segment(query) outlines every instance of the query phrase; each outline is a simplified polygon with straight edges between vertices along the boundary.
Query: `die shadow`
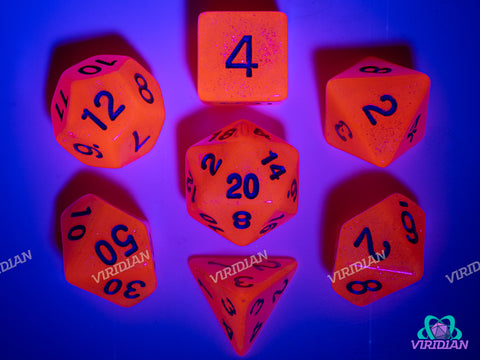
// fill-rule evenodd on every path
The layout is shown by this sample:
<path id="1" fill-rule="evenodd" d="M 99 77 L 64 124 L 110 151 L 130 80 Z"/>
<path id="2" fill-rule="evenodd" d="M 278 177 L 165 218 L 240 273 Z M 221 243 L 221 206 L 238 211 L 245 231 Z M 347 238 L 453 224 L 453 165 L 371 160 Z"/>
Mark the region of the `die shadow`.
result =
<path id="1" fill-rule="evenodd" d="M 323 48 L 315 50 L 313 56 L 313 62 L 318 90 L 322 129 L 324 129 L 325 121 L 325 109 L 326 87 L 328 80 L 351 67 L 363 59 L 370 56 L 376 57 L 408 68 L 414 68 L 410 46 L 405 43 L 394 43 L 392 44 L 385 44 L 348 47 L 339 47 Z"/>
<path id="2" fill-rule="evenodd" d="M 252 122 L 269 132 L 287 141 L 283 125 L 275 119 L 267 115 L 258 112 L 250 107 L 230 105 L 223 105 L 221 106 L 209 106 L 186 116 L 179 121 L 176 129 L 177 147 L 177 155 L 179 187 L 182 194 L 185 198 L 185 158 L 186 152 L 189 147 L 231 123 L 237 120 L 244 119 Z"/>
<path id="3" fill-rule="evenodd" d="M 321 261 L 330 275 L 334 267 L 338 238 L 342 225 L 347 221 L 394 193 L 401 193 L 415 202 L 418 202 L 416 196 L 402 183 L 391 175 L 387 173 L 377 170 L 371 170 L 354 175 L 333 187 L 329 192 L 326 200 L 324 204 L 324 212 L 323 221 L 319 222 L 320 227 L 319 232 L 321 236 L 319 249 Z"/>
<path id="4" fill-rule="evenodd" d="M 90 57 L 98 55 L 123 55 L 131 57 L 143 66 L 149 72 L 151 72 L 151 68 L 142 56 L 121 35 L 113 33 L 108 33 L 102 35 L 78 38 L 61 41 L 54 46 L 50 59 L 45 86 L 45 104 L 48 115 L 50 110 L 51 103 L 56 86 L 61 75 L 68 68 Z"/>
<path id="5" fill-rule="evenodd" d="M 188 0 L 187 5 L 185 8 L 186 30 L 186 41 L 185 39 L 187 62 L 195 88 L 197 88 L 197 22 L 199 14 L 206 11 L 278 11 L 278 7 L 274 0 L 249 0 L 235 1 L 213 0 Z"/>
<path id="6" fill-rule="evenodd" d="M 60 220 L 62 212 L 70 205 L 84 195 L 88 194 L 92 194 L 96 195 L 110 204 L 131 215 L 140 220 L 146 220 L 146 217 L 134 199 L 124 187 L 111 179 L 104 176 L 92 170 L 83 170 L 74 175 L 60 191 L 57 196 L 54 210 L 53 237 L 55 245 L 62 255 L 62 248 L 61 227 Z"/>

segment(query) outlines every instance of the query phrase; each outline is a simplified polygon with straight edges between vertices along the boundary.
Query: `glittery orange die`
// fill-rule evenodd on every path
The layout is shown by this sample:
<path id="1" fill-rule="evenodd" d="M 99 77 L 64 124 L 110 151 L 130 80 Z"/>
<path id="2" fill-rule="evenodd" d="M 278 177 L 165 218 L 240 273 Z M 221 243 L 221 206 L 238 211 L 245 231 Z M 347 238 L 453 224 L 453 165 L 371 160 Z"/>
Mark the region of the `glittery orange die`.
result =
<path id="1" fill-rule="evenodd" d="M 356 305 L 362 306 L 371 303 L 420 280 L 423 275 L 424 263 L 425 217 L 422 209 L 411 200 L 400 194 L 393 194 L 345 223 L 341 228 L 337 250 L 334 272 L 331 277 L 333 289 L 344 298 Z"/>
<path id="2" fill-rule="evenodd" d="M 385 167 L 415 145 L 423 138 L 425 131 L 430 84 L 430 80 L 427 75 L 377 58 L 370 57 L 363 60 L 340 74 L 329 80 L 326 90 L 326 105 L 325 138 L 329 144 L 380 167 Z"/>
<path id="3" fill-rule="evenodd" d="M 186 200 L 188 213 L 198 221 L 239 246 L 245 246 L 273 230 L 293 217 L 298 210 L 299 153 L 293 146 L 247 120 L 238 120 L 191 146 L 186 152 Z"/>
<path id="4" fill-rule="evenodd" d="M 287 33 L 287 18 L 284 13 L 272 11 L 246 12 L 205 12 L 200 15 L 198 21 L 198 93 L 201 100 L 205 102 L 220 103 L 267 103 L 283 101 L 286 97 L 288 88 L 288 71 L 287 52 L 288 46 Z"/>
<path id="5" fill-rule="evenodd" d="M 295 259 L 288 257 L 268 257 L 260 252 L 249 257 L 235 256 L 197 256 L 189 258 L 189 266 L 192 273 L 210 305 L 235 351 L 241 356 L 247 353 L 289 284 L 297 268 L 297 263 Z"/>
<path id="6" fill-rule="evenodd" d="M 150 73 L 131 57 L 116 55 L 99 55 L 87 59 L 65 70 L 58 82 L 51 105 L 51 112 L 54 134 L 59 144 L 79 160 L 90 166 L 110 168 L 119 168 L 141 157 L 152 149 L 162 128 L 165 116 L 164 105 L 159 85 Z"/>
<path id="7" fill-rule="evenodd" d="M 150 295 L 156 289 L 156 278 L 152 247 L 147 223 L 136 218 L 111 205 L 95 195 L 88 194 L 80 198 L 64 210 L 61 216 L 61 227 L 65 276 L 69 283 L 124 307 L 133 306 Z"/>

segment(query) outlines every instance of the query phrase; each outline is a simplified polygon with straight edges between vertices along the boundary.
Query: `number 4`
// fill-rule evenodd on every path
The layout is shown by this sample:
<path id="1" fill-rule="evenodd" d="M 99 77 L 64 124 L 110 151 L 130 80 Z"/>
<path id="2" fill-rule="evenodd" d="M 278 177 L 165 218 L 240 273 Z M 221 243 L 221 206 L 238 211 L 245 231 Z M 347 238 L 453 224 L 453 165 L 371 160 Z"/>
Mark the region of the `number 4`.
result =
<path id="1" fill-rule="evenodd" d="M 242 38 L 236 46 L 226 61 L 226 68 L 235 68 L 246 69 L 246 77 L 252 77 L 252 68 L 258 68 L 258 63 L 252 63 L 252 35 L 246 35 L 242 37 Z M 242 48 L 244 43 L 246 46 L 246 63 L 235 63 L 233 62 Z"/>

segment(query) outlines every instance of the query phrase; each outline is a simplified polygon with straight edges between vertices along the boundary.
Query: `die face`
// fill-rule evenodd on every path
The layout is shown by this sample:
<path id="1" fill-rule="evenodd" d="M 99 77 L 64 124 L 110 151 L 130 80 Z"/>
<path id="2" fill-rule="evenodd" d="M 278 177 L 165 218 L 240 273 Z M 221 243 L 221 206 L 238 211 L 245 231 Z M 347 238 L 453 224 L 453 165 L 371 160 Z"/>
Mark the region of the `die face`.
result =
<path id="1" fill-rule="evenodd" d="M 201 100 L 206 102 L 221 103 L 248 103 L 277 102 L 286 99 L 288 88 L 288 29 L 287 18 L 284 13 L 272 11 L 239 12 L 205 12 L 200 15 L 198 21 L 198 93 Z"/>
<path id="2" fill-rule="evenodd" d="M 123 56 L 101 55 L 100 56 L 88 58 L 64 71 L 61 76 L 57 84 L 52 101 L 51 108 L 51 113 L 54 132 L 56 134 L 62 132 L 65 127 L 69 125 L 74 117 L 69 115 L 73 104 L 79 104 L 75 110 L 77 117 L 81 117 L 84 108 L 81 104 L 82 97 L 86 97 L 92 99 L 99 90 L 102 84 L 91 80 L 92 79 L 101 80 L 103 76 L 117 72 L 121 69 L 122 65 L 127 61 L 127 57 Z M 80 91 L 79 95 L 72 97 L 72 93 L 74 93 L 73 86 L 77 83 L 87 80 L 81 88 L 75 90 L 75 92 Z M 97 89 L 94 89 L 95 85 L 97 85 Z"/>
<path id="3" fill-rule="evenodd" d="M 247 353 L 267 319 L 291 280 L 296 270 L 297 264 L 294 259 L 287 257 L 268 257 L 265 252 L 246 257 L 236 256 L 197 256 L 189 258 L 189 266 L 201 289 L 236 352 L 240 355 Z"/>
<path id="4" fill-rule="evenodd" d="M 418 109 L 411 122 L 407 128 L 408 129 L 400 143 L 398 148 L 394 156 L 393 161 L 397 158 L 414 146 L 424 137 L 426 128 L 426 117 L 428 105 L 429 96 L 428 91 L 422 101 Z"/>
<path id="5" fill-rule="evenodd" d="M 189 214 L 198 221 L 238 245 L 247 245 L 293 217 L 298 207 L 298 153 L 295 148 L 248 121 L 237 121 L 188 149 L 186 156 L 186 200 Z M 228 137 L 221 139 L 224 133 L 232 134 Z"/>
<path id="6" fill-rule="evenodd" d="M 283 143 L 287 144 L 284 140 L 260 127 L 248 120 L 241 119 L 234 122 L 217 131 L 196 143 L 195 146 L 222 144 L 234 142 L 243 142 L 246 138 L 257 139 L 255 140 L 261 139 L 276 143 Z"/>
<path id="7" fill-rule="evenodd" d="M 368 58 L 341 74 L 331 79 L 327 84 L 325 135 L 327 142 L 331 145 L 381 167 L 387 166 L 402 154 L 421 140 L 425 131 L 426 115 L 430 85 L 430 79 L 424 74 L 373 58 Z"/>
<path id="8" fill-rule="evenodd" d="M 291 281 L 295 270 L 291 270 L 291 272 L 281 278 L 274 283 L 267 289 L 252 299 L 246 310 L 247 311 L 246 316 L 245 336 L 243 346 L 244 352 L 246 353 L 258 335 L 259 332 L 263 327 L 281 296 Z"/>
<path id="9" fill-rule="evenodd" d="M 341 228 L 337 250 L 334 272 L 332 276 L 332 286 L 337 293 L 355 305 L 363 306 L 375 301 L 416 282 L 420 280 L 423 275 L 425 226 L 425 215 L 422 209 L 411 200 L 400 194 L 393 194 L 345 223 Z"/>
<path id="10" fill-rule="evenodd" d="M 335 79 L 343 78 L 341 79 L 370 78 L 374 78 L 378 77 L 385 78 L 407 75 L 416 75 L 423 74 L 415 70 L 411 69 L 386 61 L 382 59 L 370 56 L 365 58 L 348 69 L 332 78 Z"/>
<path id="11" fill-rule="evenodd" d="M 126 307 L 133 306 L 151 294 L 156 289 L 156 279 L 152 248 L 148 229 L 146 224 L 109 204 L 96 196 L 90 194 L 82 197 L 65 209 L 61 216 L 61 228 L 65 274 L 67 281 L 74 285 L 119 305 Z"/>
<path id="12" fill-rule="evenodd" d="M 124 56 L 108 55 L 100 55 L 88 59 L 66 70 L 61 76 L 52 101 L 51 112 L 54 131 L 57 141 L 76 158 L 88 165 L 102 167 L 117 168 L 125 165 L 146 154 L 154 145 L 162 128 L 165 115 L 162 95 L 157 82 L 142 66 L 132 59 Z"/>

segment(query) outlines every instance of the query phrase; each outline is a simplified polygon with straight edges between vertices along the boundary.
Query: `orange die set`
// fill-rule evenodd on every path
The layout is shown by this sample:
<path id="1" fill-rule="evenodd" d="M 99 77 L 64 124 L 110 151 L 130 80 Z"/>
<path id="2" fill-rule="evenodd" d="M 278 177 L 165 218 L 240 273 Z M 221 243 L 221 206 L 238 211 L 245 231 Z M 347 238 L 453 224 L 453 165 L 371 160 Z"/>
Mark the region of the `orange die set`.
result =
<path id="1" fill-rule="evenodd" d="M 206 230 L 198 222 L 237 246 L 247 246 L 278 228 L 296 215 L 299 201 L 299 153 L 294 146 L 253 122 L 239 116 L 240 120 L 219 125 L 210 135 L 193 144 L 184 152 L 186 210 L 200 230 Z M 59 144 L 84 165 L 105 168 L 120 168 L 140 158 L 153 148 L 163 127 L 165 111 L 161 89 L 156 79 L 137 61 L 127 56 L 106 54 L 90 57 L 65 70 L 58 81 L 50 106 L 54 135 Z M 328 144 L 376 166 L 386 167 L 424 138 L 431 79 L 423 73 L 373 57 L 367 57 L 326 82 L 325 99 L 324 136 Z M 288 97 L 288 24 L 286 14 L 276 11 L 208 11 L 198 15 L 197 90 L 202 106 L 268 104 L 279 103 Z M 69 283 L 123 307 L 131 307 L 151 295 L 157 287 L 152 241 L 147 221 L 133 216 L 95 195 L 87 194 L 66 207 L 60 218 L 65 277 Z M 339 232 L 333 272 L 330 278 L 334 292 L 356 306 L 368 305 L 420 280 L 423 276 L 426 214 L 416 203 L 403 195 L 395 193 L 344 223 Z M 189 256 L 188 265 L 235 351 L 241 356 L 247 353 L 296 271 L 297 261 L 290 257 L 263 257 L 259 252 L 259 259 L 245 258 L 237 255 Z M 226 112 L 235 106 L 224 106 Z"/>

